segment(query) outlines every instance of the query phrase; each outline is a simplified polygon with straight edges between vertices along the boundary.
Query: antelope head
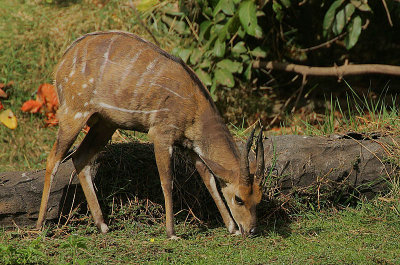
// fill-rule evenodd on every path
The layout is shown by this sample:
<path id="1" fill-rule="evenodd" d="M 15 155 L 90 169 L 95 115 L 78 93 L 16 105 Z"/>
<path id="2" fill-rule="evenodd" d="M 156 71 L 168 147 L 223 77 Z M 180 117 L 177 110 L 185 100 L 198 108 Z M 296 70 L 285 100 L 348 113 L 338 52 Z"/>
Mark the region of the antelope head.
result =
<path id="1" fill-rule="evenodd" d="M 220 181 L 221 190 L 230 211 L 231 216 L 236 224 L 231 224 L 235 227 L 228 227 L 229 231 L 232 233 L 247 235 L 254 235 L 256 232 L 256 206 L 261 201 L 262 193 L 260 185 L 264 170 L 264 151 L 262 139 L 262 129 L 257 137 L 256 154 L 256 162 L 250 166 L 248 156 L 252 145 L 254 134 L 254 129 L 246 142 L 245 148 L 241 154 L 240 159 L 240 171 L 229 170 L 214 164 L 210 161 L 207 161 L 213 173 Z"/>

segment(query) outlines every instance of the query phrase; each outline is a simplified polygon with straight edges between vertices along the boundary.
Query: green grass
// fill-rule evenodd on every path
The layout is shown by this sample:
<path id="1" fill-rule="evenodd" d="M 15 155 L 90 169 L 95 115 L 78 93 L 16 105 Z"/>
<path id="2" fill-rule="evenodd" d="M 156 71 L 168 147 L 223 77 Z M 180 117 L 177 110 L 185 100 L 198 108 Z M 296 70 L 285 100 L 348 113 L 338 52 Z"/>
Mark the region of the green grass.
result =
<path id="1" fill-rule="evenodd" d="M 0 263 L 5 264 L 16 260 L 20 263 L 54 263 L 121 264 L 152 263 L 157 264 L 173 263 L 182 264 L 301 264 L 398 264 L 400 260 L 400 242 L 398 238 L 400 231 L 399 203 L 376 200 L 361 203 L 355 208 L 349 208 L 339 211 L 311 212 L 304 213 L 291 221 L 273 220 L 263 226 L 262 235 L 254 238 L 245 238 L 229 235 L 223 227 L 212 228 L 180 222 L 177 226 L 177 232 L 183 239 L 176 241 L 166 239 L 164 225 L 160 222 L 149 225 L 143 220 L 138 222 L 134 217 L 124 220 L 118 219 L 113 223 L 111 232 L 106 235 L 99 234 L 91 221 L 87 225 L 88 218 L 73 225 L 67 233 L 63 233 L 61 229 L 50 228 L 40 235 L 22 231 L 16 232 L 0 232 L 0 248 L 4 249 L 0 254 Z M 392 209 L 397 206 L 397 211 Z"/>

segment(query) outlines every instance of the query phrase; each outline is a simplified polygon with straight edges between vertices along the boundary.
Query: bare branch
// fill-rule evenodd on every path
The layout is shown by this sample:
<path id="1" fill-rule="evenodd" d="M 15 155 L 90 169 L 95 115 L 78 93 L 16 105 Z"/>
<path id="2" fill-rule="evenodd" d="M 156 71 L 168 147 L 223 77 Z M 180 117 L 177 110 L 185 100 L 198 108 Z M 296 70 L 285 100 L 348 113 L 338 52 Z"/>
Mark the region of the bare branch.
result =
<path id="1" fill-rule="evenodd" d="M 400 66 L 389 65 L 379 64 L 346 64 L 341 66 L 325 67 L 312 67 L 303 65 L 299 65 L 281 62 L 275 62 L 271 61 L 267 62 L 255 61 L 253 64 L 253 68 L 264 68 L 270 70 L 277 70 L 296 73 L 308 76 L 335 76 L 340 79 L 344 76 L 352 75 L 375 74 L 382 74 L 389 75 L 400 76 Z"/>

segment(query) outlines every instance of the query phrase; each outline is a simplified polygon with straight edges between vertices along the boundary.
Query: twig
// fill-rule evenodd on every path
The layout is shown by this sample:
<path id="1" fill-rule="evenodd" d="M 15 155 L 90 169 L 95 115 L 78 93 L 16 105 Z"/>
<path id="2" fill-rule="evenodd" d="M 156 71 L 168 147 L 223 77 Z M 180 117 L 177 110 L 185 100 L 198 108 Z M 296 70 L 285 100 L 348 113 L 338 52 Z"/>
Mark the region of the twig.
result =
<path id="1" fill-rule="evenodd" d="M 382 0 L 382 3 L 385 9 L 387 15 L 388 21 L 391 27 L 393 27 L 393 25 L 389 11 L 385 0 Z"/>
<path id="2" fill-rule="evenodd" d="M 305 75 L 303 75 L 302 83 L 299 89 L 300 90 L 298 94 L 297 98 L 293 107 L 291 111 L 291 113 L 294 113 L 295 111 L 300 98 L 303 92 L 304 87 L 307 82 L 307 76 Z"/>
<path id="3" fill-rule="evenodd" d="M 343 33 L 334 38 L 323 43 L 318 45 L 307 48 L 299 49 L 300 52 L 306 52 L 314 50 L 325 47 L 338 40 L 345 36 L 348 33 L 346 32 L 344 33 Z"/>
<path id="4" fill-rule="evenodd" d="M 161 45 L 152 33 L 143 22 L 135 6 L 132 2 L 132 0 L 130 0 L 128 4 L 132 9 L 136 17 L 140 24 L 150 35 L 153 39 L 156 45 L 159 46 Z"/>
<path id="5" fill-rule="evenodd" d="M 389 65 L 379 64 L 356 64 L 328 67 L 313 67 L 302 65 L 293 64 L 282 62 L 278 62 L 270 61 L 266 62 L 260 61 L 255 61 L 253 64 L 253 68 L 264 68 L 270 70 L 279 70 L 288 72 L 292 72 L 304 75 L 321 76 L 336 76 L 339 78 L 345 76 L 351 75 L 374 74 L 384 74 L 389 75 L 400 76 L 400 66 Z"/>

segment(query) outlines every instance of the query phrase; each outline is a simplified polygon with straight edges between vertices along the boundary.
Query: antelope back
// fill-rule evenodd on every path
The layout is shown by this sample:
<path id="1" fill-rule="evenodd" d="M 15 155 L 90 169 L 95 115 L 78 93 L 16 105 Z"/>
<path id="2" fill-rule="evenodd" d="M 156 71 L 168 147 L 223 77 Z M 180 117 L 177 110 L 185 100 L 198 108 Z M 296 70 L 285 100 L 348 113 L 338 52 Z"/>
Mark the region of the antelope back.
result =
<path id="1" fill-rule="evenodd" d="M 151 127 L 158 124 L 163 124 L 175 128 L 183 128 L 198 110 L 200 98 L 206 99 L 214 107 L 210 96 L 192 70 L 179 59 L 170 55 L 152 44 L 132 34 L 124 32 L 98 32 L 88 34 L 78 39 L 67 49 L 55 71 L 55 79 L 60 103 L 59 118 L 61 123 L 64 119 L 77 119 L 86 118 L 94 113 L 98 113 L 107 121 L 113 123 L 116 127 L 146 131 Z M 201 93 L 202 97 L 196 95 Z"/>

